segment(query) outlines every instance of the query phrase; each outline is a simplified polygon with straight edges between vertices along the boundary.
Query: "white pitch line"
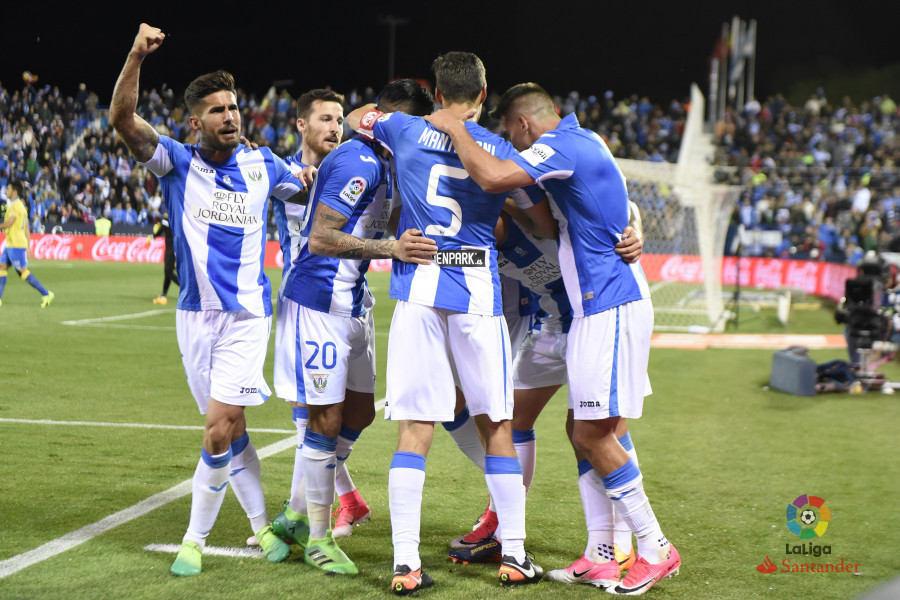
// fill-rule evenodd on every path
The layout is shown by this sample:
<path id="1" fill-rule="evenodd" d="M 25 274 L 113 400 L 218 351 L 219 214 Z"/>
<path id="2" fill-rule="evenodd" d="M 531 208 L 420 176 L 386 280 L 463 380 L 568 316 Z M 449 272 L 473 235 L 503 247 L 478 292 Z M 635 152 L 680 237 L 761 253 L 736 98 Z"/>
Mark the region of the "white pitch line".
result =
<path id="1" fill-rule="evenodd" d="M 0 418 L 0 422 L 42 425 L 92 426 L 101 427 L 118 427 L 159 429 L 176 430 L 204 430 L 204 426 L 170 425 L 131 423 L 97 422 L 65 421 L 42 420 L 7 418 Z M 281 429 L 247 428 L 247 431 L 251 433 L 267 433 L 288 434 L 295 433 L 295 431 Z"/>
<path id="2" fill-rule="evenodd" d="M 62 553 L 118 526 L 144 515 L 192 492 L 192 479 L 183 482 L 96 522 L 64 535 L 32 550 L 0 561 L 0 579 L 4 578 L 37 563 Z M 296 448 L 296 437 L 292 436 L 281 441 L 257 450 L 258 455 L 261 460 L 290 448 Z M 83 422 L 59 422 L 35 421 L 20 419 L 0 419 L 0 422 L 24 422 L 42 424 L 68 424 L 83 425 L 88 424 Z M 195 429 L 200 427 L 190 426 L 173 426 L 133 425 L 141 427 L 156 428 Z M 376 412 L 384 408 L 386 397 L 375 403 Z M 114 423 L 94 423 L 103 426 L 130 426 Z M 253 430 L 248 431 L 264 431 L 279 432 L 282 430 Z M 157 550 L 148 546 L 146 549 Z"/>
<path id="3" fill-rule="evenodd" d="M 92 524 L 88 525 L 19 555 L 0 561 L 0 580 L 32 565 L 50 558 L 92 539 L 116 527 L 146 514 L 153 510 L 191 493 L 193 480 L 189 479 Z M 296 447 L 296 435 L 258 450 L 259 459 L 263 459 L 288 449 Z"/>
<path id="4" fill-rule="evenodd" d="M 105 323 L 124 320 L 134 319 L 174 312 L 174 309 L 158 309 L 139 313 L 92 318 L 77 320 L 63 321 L 62 324 L 67 325 L 72 325 L 76 326 L 94 323 Z"/>
<path id="5" fill-rule="evenodd" d="M 173 331 L 177 331 L 174 326 L 156 326 L 134 325 L 127 325 L 107 323 L 89 323 L 67 322 L 63 322 L 64 325 L 89 327 L 106 328 L 115 328 L 135 330 Z"/>
<path id="6" fill-rule="evenodd" d="M 210 555 L 231 557 L 238 558 L 247 558 L 258 559 L 265 558 L 264 552 L 258 547 L 228 547 L 206 546 L 203 549 L 202 554 L 206 556 Z M 149 544 L 143 548 L 143 550 L 177 554 L 181 548 L 181 544 Z"/>

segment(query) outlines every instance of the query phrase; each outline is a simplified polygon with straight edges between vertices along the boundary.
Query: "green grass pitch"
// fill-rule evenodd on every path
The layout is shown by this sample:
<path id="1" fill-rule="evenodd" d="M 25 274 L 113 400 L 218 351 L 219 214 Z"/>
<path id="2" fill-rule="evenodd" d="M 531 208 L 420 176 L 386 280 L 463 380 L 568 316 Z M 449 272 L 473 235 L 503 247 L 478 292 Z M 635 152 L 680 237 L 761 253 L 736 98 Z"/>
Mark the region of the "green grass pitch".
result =
<path id="1" fill-rule="evenodd" d="M 386 476 L 396 441 L 396 428 L 379 413 L 373 426 L 363 433 L 348 464 L 356 484 L 373 509 L 373 519 L 340 544 L 361 568 L 359 577 L 325 577 L 293 555 L 286 564 L 272 565 L 257 559 L 205 556 L 202 576 L 180 580 L 167 573 L 173 555 L 143 549 L 149 544 L 178 544 L 188 523 L 190 496 L 185 494 L 134 517 L 135 505 L 191 479 L 198 458 L 202 421 L 186 384 L 175 337 L 175 287 L 168 307 L 152 305 L 162 280 L 162 265 L 33 261 L 32 270 L 57 297 L 51 307 L 42 311 L 38 293 L 12 276 L 6 286 L 0 318 L 0 599 L 156 599 L 387 598 L 392 567 Z M 680 599 L 855 598 L 900 573 L 900 460 L 900 397 L 876 393 L 796 397 L 767 389 L 773 350 L 652 350 L 650 370 L 654 393 L 646 400 L 644 417 L 630 424 L 647 491 L 662 527 L 683 557 L 681 576 L 659 583 L 647 597 Z M 484 507 L 487 496 L 483 476 L 463 457 L 440 426 L 427 465 L 421 547 L 424 565 L 438 583 L 419 597 L 468 600 L 499 595 L 520 598 L 596 598 L 599 590 L 547 582 L 512 590 L 501 589 L 494 566 L 454 566 L 446 556 L 449 540 L 465 532 Z M 538 421 L 538 467 L 528 502 L 528 547 L 547 571 L 567 565 L 582 553 L 586 537 L 573 456 L 564 435 L 565 398 L 563 389 Z M 811 541 L 823 551 L 822 556 L 785 554 L 802 541 L 784 526 L 787 503 L 806 493 L 824 498 L 832 518 L 824 535 Z M 259 450 L 295 436 L 288 406 L 273 396 L 264 406 L 247 409 L 247 422 Z M 294 453 L 290 447 L 262 460 L 263 480 L 270 516 L 276 515 L 289 492 Z M 228 495 L 209 540 L 211 546 L 241 547 L 252 531 L 233 494 Z M 384 364 L 391 309 L 387 273 L 369 276 L 375 292 L 379 375 L 377 398 L 384 397 Z M 791 331 L 839 333 L 828 306 L 796 314 Z M 859 574 L 782 572 L 783 563 L 838 563 L 860 564 Z M 742 315 L 741 331 L 784 332 L 771 315 Z M 813 351 L 817 362 L 844 357 L 843 351 Z M 767 575 L 755 568 L 768 557 L 779 569 Z M 900 370 L 895 362 L 882 367 L 891 379 L 900 380 Z M 22 560 L 39 555 L 41 559 L 21 569 Z M 269 272 L 275 288 L 281 274 Z M 271 351 L 266 374 L 271 385 Z"/>

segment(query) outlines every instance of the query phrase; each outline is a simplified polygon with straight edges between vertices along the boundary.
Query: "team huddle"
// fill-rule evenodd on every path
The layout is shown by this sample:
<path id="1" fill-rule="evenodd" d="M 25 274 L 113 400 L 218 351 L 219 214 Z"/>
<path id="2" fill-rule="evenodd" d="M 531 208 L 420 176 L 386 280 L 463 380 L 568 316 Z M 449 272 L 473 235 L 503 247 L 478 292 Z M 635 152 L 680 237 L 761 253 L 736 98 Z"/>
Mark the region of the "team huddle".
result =
<path id="1" fill-rule="evenodd" d="M 347 126 L 361 134 L 343 143 L 343 97 L 329 90 L 312 90 L 297 100 L 301 151 L 284 161 L 266 148 L 243 144 L 233 77 L 224 70 L 199 76 L 184 94 L 197 144 L 181 143 L 161 134 L 135 113 L 141 64 L 166 38 L 160 29 L 142 24 L 117 82 L 110 111 L 112 123 L 134 157 L 159 177 L 173 234 L 180 287 L 175 328 L 189 384 L 206 424 L 201 455 L 193 478 L 191 517 L 171 573 L 182 576 L 201 574 L 202 550 L 230 483 L 250 521 L 255 540 L 272 563 L 286 560 L 296 544 L 307 563 L 328 573 L 352 575 L 359 569 L 336 543 L 371 514 L 345 467 L 356 440 L 375 417 L 375 350 L 372 296 L 364 278 L 372 258 L 393 258 L 389 295 L 397 300 L 388 339 L 385 417 L 398 423 L 399 438 L 388 476 L 394 564 L 391 592 L 404 596 L 435 584 L 420 562 L 419 541 L 426 462 L 436 423 L 441 423 L 465 455 L 483 471 L 491 500 L 472 531 L 450 542 L 450 559 L 462 563 L 498 563 L 502 585 L 537 584 L 545 573 L 526 549 L 525 500 L 535 466 L 535 420 L 558 388 L 569 385 L 567 430 L 576 456 L 588 537 L 585 553 L 570 565 L 546 573 L 554 582 L 591 584 L 613 594 L 642 595 L 662 579 L 677 573 L 682 559 L 661 530 L 648 501 L 625 420 L 641 416 L 644 397 L 651 393 L 647 370 L 654 315 L 647 283 L 638 261 L 642 244 L 621 172 L 602 139 L 571 116 L 559 118 L 550 95 L 534 83 L 510 87 L 493 112 L 510 140 L 476 125 L 487 95 L 484 65 L 474 53 L 450 52 L 434 60 L 435 95 L 410 79 L 390 82 L 376 102 L 347 114 Z M 298 437 L 290 499 L 270 522 L 263 497 L 258 456 L 245 428 L 244 407 L 262 404 L 271 393 L 263 374 L 273 312 L 275 316 L 275 394 L 291 403 Z M 267 206 L 272 199 L 285 266 L 274 312 L 271 287 L 263 269 Z M 336 494 L 341 504 L 333 527 L 331 510 Z"/>

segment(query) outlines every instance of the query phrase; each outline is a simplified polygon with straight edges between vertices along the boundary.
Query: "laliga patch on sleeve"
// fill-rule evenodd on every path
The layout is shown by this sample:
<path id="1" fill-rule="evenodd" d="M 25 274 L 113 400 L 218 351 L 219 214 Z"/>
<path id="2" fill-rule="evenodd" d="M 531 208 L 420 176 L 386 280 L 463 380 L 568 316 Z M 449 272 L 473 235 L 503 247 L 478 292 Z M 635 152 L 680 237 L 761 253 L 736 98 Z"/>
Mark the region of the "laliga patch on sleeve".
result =
<path id="1" fill-rule="evenodd" d="M 359 177 L 354 177 L 348 181 L 340 193 L 339 196 L 352 206 L 355 206 L 366 190 L 366 181 Z"/>
<path id="2" fill-rule="evenodd" d="M 545 144 L 536 143 L 527 149 L 521 152 L 520 155 L 530 164 L 535 167 L 553 156 L 555 152 L 551 147 Z"/>

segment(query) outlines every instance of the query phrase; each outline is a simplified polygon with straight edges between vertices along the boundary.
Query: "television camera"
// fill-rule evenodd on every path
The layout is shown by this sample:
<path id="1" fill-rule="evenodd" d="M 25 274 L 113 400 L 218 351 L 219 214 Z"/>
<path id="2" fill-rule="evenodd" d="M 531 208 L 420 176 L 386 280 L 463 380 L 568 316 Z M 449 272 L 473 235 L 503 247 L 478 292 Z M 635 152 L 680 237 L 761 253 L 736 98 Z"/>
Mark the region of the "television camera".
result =
<path id="1" fill-rule="evenodd" d="M 870 361 L 877 342 L 888 342 L 894 332 L 894 316 L 897 312 L 894 289 L 896 268 L 873 252 L 869 252 L 857 267 L 857 277 L 845 281 L 845 294 L 834 314 L 836 322 L 846 324 L 845 332 L 851 364 L 858 365 L 857 377 L 865 386 L 878 389 L 885 381 L 882 374 L 870 371 Z"/>

